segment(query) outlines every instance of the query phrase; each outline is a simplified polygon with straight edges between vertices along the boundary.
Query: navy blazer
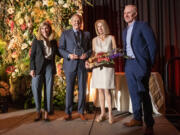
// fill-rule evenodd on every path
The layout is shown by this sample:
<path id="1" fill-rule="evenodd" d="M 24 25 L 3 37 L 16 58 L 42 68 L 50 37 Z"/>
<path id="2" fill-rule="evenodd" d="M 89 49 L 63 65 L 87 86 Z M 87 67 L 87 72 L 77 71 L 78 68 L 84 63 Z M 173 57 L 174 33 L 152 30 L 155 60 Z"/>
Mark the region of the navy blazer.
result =
<path id="1" fill-rule="evenodd" d="M 68 58 L 69 54 L 73 54 L 74 53 L 74 49 L 78 46 L 77 45 L 73 29 L 68 29 L 70 30 L 63 31 L 59 41 L 59 51 L 61 55 L 62 55 L 64 59 L 63 68 L 65 72 L 72 72 L 76 71 L 77 67 L 78 66 L 79 66 L 81 70 L 85 70 L 85 60 L 71 60 Z M 81 37 L 80 46 L 81 46 L 88 57 L 87 56 L 87 60 L 91 55 L 92 50 L 91 47 L 90 33 L 88 32 L 80 31 L 81 33 Z"/>
<path id="2" fill-rule="evenodd" d="M 36 37 L 33 41 L 32 46 L 30 60 L 30 70 L 35 70 L 35 74 L 40 74 L 43 67 L 45 58 L 44 55 L 44 49 L 43 51 L 44 45 L 42 40 L 37 40 Z M 55 40 L 51 40 L 50 42 L 52 49 L 51 61 L 53 66 L 52 69 L 53 74 L 56 74 L 55 56 L 55 55 L 59 55 L 60 57 L 59 51 L 58 53 L 57 41 Z"/>
<path id="3" fill-rule="evenodd" d="M 132 32 L 131 39 L 131 44 L 133 52 L 136 58 L 137 63 L 139 64 L 141 68 L 143 73 L 148 73 L 154 63 L 155 59 L 156 51 L 157 48 L 155 38 L 152 30 L 148 25 L 147 23 L 138 21 L 135 21 Z M 123 37 L 124 49 L 126 53 L 126 45 L 127 27 L 123 32 Z"/>

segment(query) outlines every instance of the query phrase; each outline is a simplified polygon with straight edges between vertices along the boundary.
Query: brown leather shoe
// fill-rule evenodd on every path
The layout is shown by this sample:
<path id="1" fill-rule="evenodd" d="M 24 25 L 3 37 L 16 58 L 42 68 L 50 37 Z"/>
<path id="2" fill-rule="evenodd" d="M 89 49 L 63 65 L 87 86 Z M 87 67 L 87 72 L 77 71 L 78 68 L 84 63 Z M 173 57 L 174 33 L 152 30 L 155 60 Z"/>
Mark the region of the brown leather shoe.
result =
<path id="1" fill-rule="evenodd" d="M 66 115 L 65 117 L 64 115 L 64 120 L 68 121 L 72 120 L 72 116 L 70 115 Z"/>
<path id="2" fill-rule="evenodd" d="M 154 132 L 153 127 L 146 127 L 144 135 L 154 135 Z"/>
<path id="3" fill-rule="evenodd" d="M 37 112 L 36 119 L 35 117 L 34 122 L 40 121 L 42 118 L 42 112 Z"/>
<path id="4" fill-rule="evenodd" d="M 79 114 L 81 119 L 81 120 L 85 121 L 83 120 L 87 120 L 87 117 L 86 119 L 84 114 Z"/>
<path id="5" fill-rule="evenodd" d="M 124 126 L 128 127 L 141 126 L 143 125 L 142 121 L 138 121 L 138 120 L 133 119 L 129 122 L 127 122 L 123 124 Z"/>

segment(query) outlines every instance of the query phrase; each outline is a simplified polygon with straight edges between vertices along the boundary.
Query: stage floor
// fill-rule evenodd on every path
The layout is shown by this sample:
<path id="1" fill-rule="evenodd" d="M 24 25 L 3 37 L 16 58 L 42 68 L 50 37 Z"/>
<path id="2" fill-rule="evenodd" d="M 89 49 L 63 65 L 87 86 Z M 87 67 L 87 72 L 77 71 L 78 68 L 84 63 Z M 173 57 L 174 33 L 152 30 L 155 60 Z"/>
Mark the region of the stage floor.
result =
<path id="1" fill-rule="evenodd" d="M 36 113 L 35 114 L 35 109 L 30 109 L 28 110 L 24 110 L 11 112 L 3 114 L 0 114 L 0 134 L 7 135 L 89 135 L 89 131 L 93 121 L 94 115 L 95 114 L 86 114 L 86 115 L 88 119 L 87 121 L 82 121 L 79 117 L 78 119 L 78 115 L 75 111 L 73 114 L 73 120 L 67 122 L 63 120 L 63 116 L 65 115 L 64 111 L 55 111 L 54 115 L 50 116 L 51 121 L 49 122 L 39 121 L 41 122 L 32 122 L 35 117 Z M 114 109 L 113 114 L 115 118 L 115 123 L 111 125 L 108 122 L 108 120 L 105 121 L 100 123 L 95 122 L 93 125 L 90 135 L 143 135 L 144 130 L 144 126 L 142 127 L 138 127 L 128 128 L 123 126 L 123 122 L 130 120 L 133 116 L 126 113 L 121 115 L 118 115 L 121 113 L 115 110 Z M 164 117 L 159 115 L 155 115 L 154 117 L 156 122 L 154 127 L 155 135 L 180 135 L 180 132 Z"/>

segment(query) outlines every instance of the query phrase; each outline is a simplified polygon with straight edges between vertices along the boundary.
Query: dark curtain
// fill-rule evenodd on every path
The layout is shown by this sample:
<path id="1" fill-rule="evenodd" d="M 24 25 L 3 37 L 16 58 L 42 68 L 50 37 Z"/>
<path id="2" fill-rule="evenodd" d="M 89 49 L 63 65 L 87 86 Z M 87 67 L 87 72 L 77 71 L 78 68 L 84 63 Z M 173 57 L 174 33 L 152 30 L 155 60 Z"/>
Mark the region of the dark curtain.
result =
<path id="1" fill-rule="evenodd" d="M 108 23 L 110 27 L 111 33 L 115 36 L 118 48 L 122 48 L 123 44 L 122 43 L 122 32 L 126 25 L 123 18 L 123 12 L 125 5 L 129 4 L 133 4 L 137 5 L 138 11 L 138 15 L 137 20 L 145 21 L 149 23 L 153 30 L 157 41 L 158 49 L 156 61 L 152 70 L 152 71 L 161 73 L 165 85 L 165 65 L 169 59 L 175 56 L 180 56 L 180 28 L 177 23 L 180 22 L 180 19 L 178 11 L 180 7 L 180 3 L 179 0 L 89 0 L 94 6 L 94 8 L 84 3 L 83 5 L 84 15 L 83 13 L 84 21 L 84 29 L 91 33 L 92 37 L 96 37 L 94 26 L 95 21 L 98 19 L 105 19 Z M 169 80 L 169 84 L 172 92 L 173 92 L 178 96 L 180 96 L 180 62 L 175 62 L 170 66 L 169 75 L 170 75 Z M 116 64 L 115 66 L 116 72 L 124 71 L 124 64 L 123 59 L 119 58 L 115 60 Z"/>

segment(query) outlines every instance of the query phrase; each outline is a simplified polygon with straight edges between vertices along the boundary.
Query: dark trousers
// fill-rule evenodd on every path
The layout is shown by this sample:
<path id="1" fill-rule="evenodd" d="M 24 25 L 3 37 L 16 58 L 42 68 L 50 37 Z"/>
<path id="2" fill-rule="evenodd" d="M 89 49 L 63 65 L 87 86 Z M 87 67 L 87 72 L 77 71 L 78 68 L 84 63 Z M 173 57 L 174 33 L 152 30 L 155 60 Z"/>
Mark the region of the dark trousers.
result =
<path id="1" fill-rule="evenodd" d="M 145 122 L 147 127 L 149 127 L 153 126 L 154 122 L 154 120 L 152 116 L 152 112 L 153 114 L 151 99 L 149 93 L 149 86 L 150 70 L 148 73 L 144 73 L 138 64 L 136 60 L 127 60 L 125 66 L 126 80 L 127 78 L 128 88 L 129 90 L 132 103 L 134 119 L 138 120 L 142 120 L 142 111 L 143 109 L 144 119 Z"/>
<path id="2" fill-rule="evenodd" d="M 83 114 L 84 112 L 86 93 L 86 84 L 87 76 L 87 72 L 83 70 L 78 70 L 75 72 L 65 72 L 66 78 L 67 87 L 66 90 L 66 106 L 65 111 L 67 114 L 71 114 L 72 113 L 73 105 L 74 89 L 76 77 L 77 77 L 78 83 L 78 113 Z"/>

